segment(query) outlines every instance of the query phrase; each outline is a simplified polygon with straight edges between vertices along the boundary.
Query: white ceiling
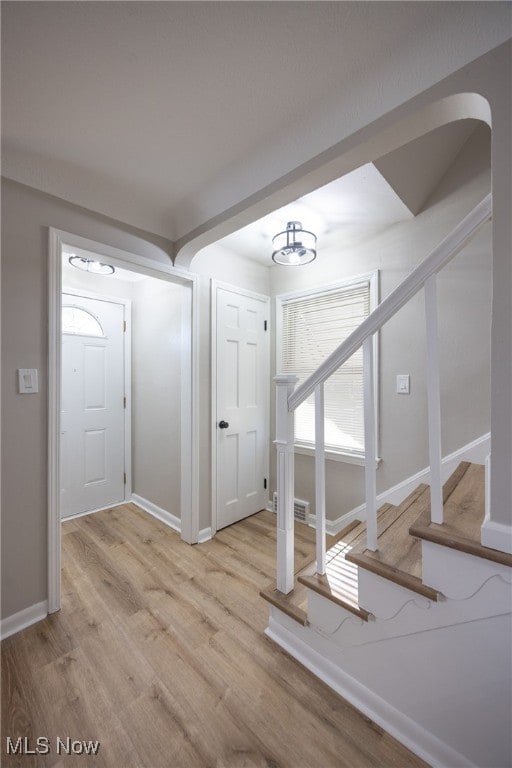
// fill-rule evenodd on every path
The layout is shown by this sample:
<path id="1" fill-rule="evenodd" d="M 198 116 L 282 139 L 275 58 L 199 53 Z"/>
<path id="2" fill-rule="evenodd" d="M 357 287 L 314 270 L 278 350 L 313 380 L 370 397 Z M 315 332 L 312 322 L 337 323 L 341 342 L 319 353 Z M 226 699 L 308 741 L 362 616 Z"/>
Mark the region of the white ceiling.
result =
<path id="1" fill-rule="evenodd" d="M 467 119 L 443 126 L 385 156 L 375 163 L 369 163 L 221 239 L 218 243 L 232 252 L 270 266 L 269 258 L 272 251 L 271 239 L 276 233 L 285 229 L 288 221 L 301 221 L 304 228 L 314 232 L 318 238 L 317 248 L 327 248 L 334 238 L 337 246 L 348 247 L 372 236 L 395 223 L 411 218 L 422 209 L 470 136 L 477 129 L 478 121 Z"/>
<path id="2" fill-rule="evenodd" d="M 367 82 L 387 84 L 398 70 L 405 86 L 411 76 L 422 79 L 423 69 L 412 72 L 402 61 L 430 57 L 428 78 L 433 82 L 507 39 L 506 4 L 487 2 L 2 2 L 2 107 L 3 175 L 132 225 L 175 240 L 190 231 L 189 221 L 207 221 L 204 200 L 219 200 L 215 192 L 221 182 L 246 173 L 250 161 L 272 147 L 274 152 L 290 131 L 302 125 L 306 133 L 329 104 L 342 104 Z M 352 180 L 359 185 L 363 176 L 355 175 Z M 336 206 L 335 216 L 346 215 Z"/>
<path id="3" fill-rule="evenodd" d="M 336 234 L 338 244 L 348 245 L 352 240 L 358 240 L 394 223 L 412 218 L 412 214 L 373 164 L 368 164 L 276 211 L 222 239 L 217 243 L 235 253 L 270 266 L 271 242 L 273 235 L 285 229 L 288 221 L 301 221 L 304 228 L 314 232 L 318 238 L 317 248 L 325 247 L 331 235 Z"/>

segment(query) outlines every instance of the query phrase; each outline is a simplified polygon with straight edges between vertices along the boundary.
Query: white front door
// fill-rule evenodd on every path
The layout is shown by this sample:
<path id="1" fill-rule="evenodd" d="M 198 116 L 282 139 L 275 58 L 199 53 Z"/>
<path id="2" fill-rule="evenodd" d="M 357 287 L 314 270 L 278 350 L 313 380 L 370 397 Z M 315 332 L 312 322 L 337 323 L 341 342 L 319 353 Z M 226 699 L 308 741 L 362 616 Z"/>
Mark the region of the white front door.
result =
<path id="1" fill-rule="evenodd" d="M 125 469 L 124 422 L 125 416 L 124 383 L 124 305 L 117 303 L 62 293 L 62 362 L 61 401 L 61 518 L 106 507 L 125 500 Z"/>
<path id="2" fill-rule="evenodd" d="M 217 286 L 216 295 L 216 442 L 217 530 L 265 508 L 268 498 L 267 484 L 269 425 L 269 388 L 268 299 Z"/>

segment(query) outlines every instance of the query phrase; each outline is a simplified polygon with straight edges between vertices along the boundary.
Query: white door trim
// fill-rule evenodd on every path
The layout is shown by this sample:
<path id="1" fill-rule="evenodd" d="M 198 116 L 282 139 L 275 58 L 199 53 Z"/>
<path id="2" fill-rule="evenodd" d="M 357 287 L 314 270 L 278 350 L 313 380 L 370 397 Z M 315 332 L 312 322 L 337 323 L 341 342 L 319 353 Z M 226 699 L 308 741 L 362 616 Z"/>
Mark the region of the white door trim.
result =
<path id="1" fill-rule="evenodd" d="M 131 300 L 111 295 L 100 294 L 90 291 L 62 286 L 61 295 L 65 293 L 70 295 L 124 305 L 125 313 L 126 329 L 123 335 L 124 369 L 124 380 L 123 384 L 126 401 L 124 413 L 124 465 L 125 471 L 124 502 L 128 501 L 132 494 L 132 444 L 131 437 L 132 415 L 131 376 L 127 373 L 131 371 L 131 351 L 132 347 L 131 340 L 132 328 L 131 319 L 132 304 Z"/>
<path id="2" fill-rule="evenodd" d="M 212 279 L 211 284 L 211 401 L 210 405 L 211 417 L 211 430 L 210 434 L 211 452 L 211 484 L 212 488 L 211 503 L 211 535 L 215 535 L 217 528 L 217 424 L 216 420 L 217 396 L 217 293 L 220 288 L 239 295 L 255 299 L 265 304 L 268 310 L 268 331 L 270 335 L 270 297 L 219 281 Z M 269 447 L 267 447 L 267 454 L 265 463 L 267 476 L 269 479 Z M 267 431 L 270 435 L 270 404 L 267 410 Z M 270 342 L 268 348 L 269 378 L 270 376 Z M 270 377 L 268 384 L 270 391 Z"/>
<path id="3" fill-rule="evenodd" d="M 49 285 L 48 350 L 48 549 L 48 609 L 50 613 L 60 609 L 60 572 L 61 540 L 60 517 L 60 458 L 59 454 L 60 430 L 61 320 L 62 266 L 61 262 L 62 246 L 66 245 L 102 254 L 114 265 L 186 286 L 190 289 L 187 299 L 182 302 L 182 351 L 181 478 L 181 536 L 187 543 L 197 543 L 199 533 L 199 437 L 198 346 L 199 332 L 198 294 L 198 276 L 181 269 L 168 265 L 60 230 L 49 227 L 49 250 L 48 281 Z"/>

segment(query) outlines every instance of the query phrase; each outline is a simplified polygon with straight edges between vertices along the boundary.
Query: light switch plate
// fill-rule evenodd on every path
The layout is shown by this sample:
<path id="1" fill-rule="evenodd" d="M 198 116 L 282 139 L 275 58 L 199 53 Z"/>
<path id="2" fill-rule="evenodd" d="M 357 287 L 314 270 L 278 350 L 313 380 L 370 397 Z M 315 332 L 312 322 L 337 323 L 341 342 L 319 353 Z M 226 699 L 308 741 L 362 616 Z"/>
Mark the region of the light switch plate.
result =
<path id="1" fill-rule="evenodd" d="M 38 373 L 37 369 L 18 369 L 18 389 L 20 394 L 29 394 L 38 392 Z"/>
<path id="2" fill-rule="evenodd" d="M 401 375 L 397 375 L 396 380 L 396 390 L 398 394 L 410 394 L 410 374 L 403 374 Z"/>

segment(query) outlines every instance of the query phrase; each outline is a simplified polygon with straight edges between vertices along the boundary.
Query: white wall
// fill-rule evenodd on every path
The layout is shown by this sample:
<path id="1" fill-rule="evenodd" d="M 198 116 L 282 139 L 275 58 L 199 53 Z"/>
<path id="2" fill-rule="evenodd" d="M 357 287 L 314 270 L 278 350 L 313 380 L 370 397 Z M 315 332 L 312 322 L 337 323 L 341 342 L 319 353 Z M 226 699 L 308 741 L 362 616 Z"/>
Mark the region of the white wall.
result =
<path id="1" fill-rule="evenodd" d="M 271 287 L 273 296 L 292 290 L 320 285 L 378 269 L 380 278 L 380 299 L 384 298 L 490 190 L 490 131 L 483 125 L 469 139 L 435 192 L 424 211 L 412 220 L 393 225 L 382 234 L 348 248 L 341 243 L 338 248 L 330 239 L 325 250 L 319 240 L 317 261 L 300 268 L 275 267 L 271 271 Z M 489 224 L 444 271 L 439 278 L 439 320 L 441 344 L 443 455 L 448 454 L 490 430 L 491 232 Z M 376 475 L 379 493 L 428 466 L 424 302 L 421 293 L 398 313 L 381 332 L 379 341 L 380 465 Z M 333 520 L 364 502 L 364 469 L 360 467 L 328 460 L 326 469 L 327 491 L 327 517 Z M 296 496 L 314 503 L 314 458 L 296 454 Z M 396 376 L 399 372 L 411 374 L 411 395 L 396 395 Z M 275 474 L 273 470 L 272 490 L 275 486 Z"/>
<path id="2" fill-rule="evenodd" d="M 128 300 L 132 301 L 134 283 L 126 280 L 118 279 L 117 277 L 105 276 L 100 275 L 74 268 L 69 264 L 67 255 L 64 255 L 62 262 L 62 290 L 71 289 L 89 291 L 100 295 Z"/>
<path id="3" fill-rule="evenodd" d="M 195 257 L 193 263 L 193 271 L 210 278 L 265 295 L 270 295 L 270 260 L 268 265 L 257 263 L 251 259 L 244 258 L 243 254 L 236 254 L 219 244 L 215 243 L 200 250 Z"/>

